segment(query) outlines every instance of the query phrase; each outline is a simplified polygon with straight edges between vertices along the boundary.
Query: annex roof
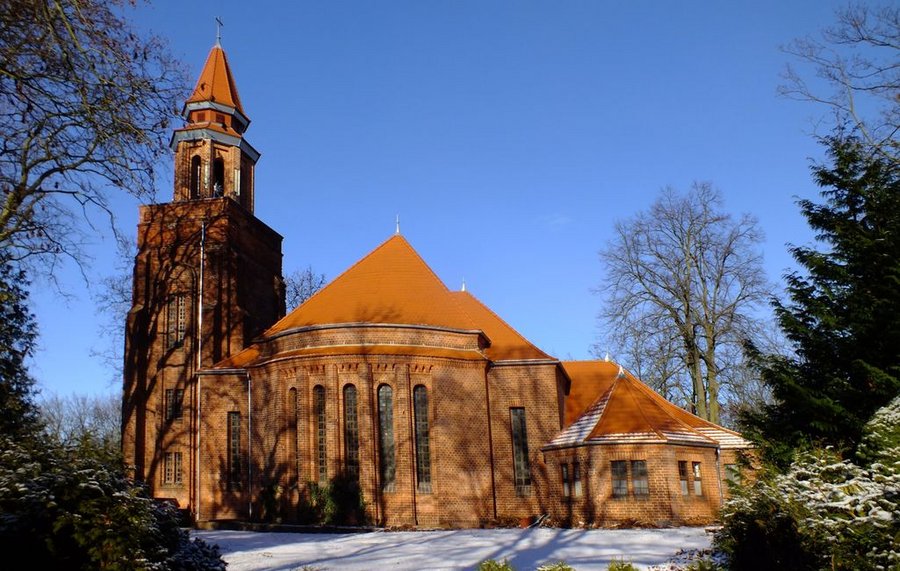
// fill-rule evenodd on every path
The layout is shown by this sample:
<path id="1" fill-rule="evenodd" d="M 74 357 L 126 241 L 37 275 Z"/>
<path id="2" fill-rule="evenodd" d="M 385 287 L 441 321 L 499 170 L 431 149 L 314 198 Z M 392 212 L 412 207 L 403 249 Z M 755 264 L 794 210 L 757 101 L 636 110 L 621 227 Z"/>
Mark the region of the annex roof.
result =
<path id="1" fill-rule="evenodd" d="M 186 104 L 201 102 L 211 102 L 231 107 L 238 110 L 242 115 L 244 113 L 233 76 L 224 51 L 221 46 L 217 44 L 211 50 L 191 96 L 186 100 Z"/>
<path id="2" fill-rule="evenodd" d="M 593 444 L 647 442 L 685 444 L 726 448 L 743 448 L 751 446 L 739 434 L 702 419 L 671 403 L 617 364 L 604 361 L 563 362 L 562 364 L 572 383 L 565 407 L 565 428 L 548 444 L 548 448 Z"/>

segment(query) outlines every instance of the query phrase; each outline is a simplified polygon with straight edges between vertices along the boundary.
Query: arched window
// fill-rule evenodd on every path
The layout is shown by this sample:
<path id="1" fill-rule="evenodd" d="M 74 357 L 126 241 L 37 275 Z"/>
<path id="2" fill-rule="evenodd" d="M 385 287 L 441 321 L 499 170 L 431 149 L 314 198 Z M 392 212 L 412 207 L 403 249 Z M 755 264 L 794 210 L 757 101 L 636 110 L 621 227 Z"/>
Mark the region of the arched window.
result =
<path id="1" fill-rule="evenodd" d="M 359 431 L 357 407 L 357 390 L 355 386 L 347 384 L 344 388 L 344 414 L 345 470 L 347 477 L 354 481 L 358 481 L 359 477 Z"/>
<path id="2" fill-rule="evenodd" d="M 378 390 L 379 432 L 379 451 L 381 484 L 383 491 L 395 491 L 395 475 L 396 469 L 394 435 L 393 428 L 393 404 L 392 387 L 383 384 Z"/>
<path id="3" fill-rule="evenodd" d="M 422 493 L 428 493 L 432 492 L 431 481 L 430 458 L 428 403 L 427 388 L 421 384 L 414 388 L 415 445 L 416 449 L 416 463 L 417 485 L 418 491 Z"/>
<path id="4" fill-rule="evenodd" d="M 200 197 L 200 185 L 202 168 L 201 159 L 199 156 L 195 156 L 191 159 L 190 176 L 190 186 L 189 190 L 191 199 L 196 199 Z"/>
<path id="5" fill-rule="evenodd" d="M 316 423 L 315 432 L 316 467 L 319 484 L 327 484 L 327 469 L 326 427 L 325 388 L 320 385 L 316 385 L 313 390 L 313 415 Z"/>
<path id="6" fill-rule="evenodd" d="M 213 196 L 218 197 L 223 196 L 224 192 L 225 173 L 224 166 L 224 161 L 220 158 L 216 158 L 213 163 Z"/>

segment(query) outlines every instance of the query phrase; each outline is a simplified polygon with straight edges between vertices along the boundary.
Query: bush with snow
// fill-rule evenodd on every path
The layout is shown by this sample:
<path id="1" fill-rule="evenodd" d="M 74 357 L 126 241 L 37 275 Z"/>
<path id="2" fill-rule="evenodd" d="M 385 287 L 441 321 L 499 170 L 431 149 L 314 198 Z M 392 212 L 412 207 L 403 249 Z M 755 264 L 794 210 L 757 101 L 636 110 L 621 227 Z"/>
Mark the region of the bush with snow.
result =
<path id="1" fill-rule="evenodd" d="M 879 411 L 868 425 L 858 456 L 869 462 L 867 466 L 861 466 L 840 457 L 830 449 L 806 452 L 799 455 L 786 473 L 760 474 L 758 479 L 727 502 L 723 511 L 723 527 L 716 537 L 716 546 L 728 554 L 733 570 L 769 568 L 883 570 L 900 569 L 900 548 L 897 541 L 900 536 L 900 448 L 898 444 L 898 421 L 900 417 L 900 400 L 896 399 Z"/>
<path id="2" fill-rule="evenodd" d="M 124 476 L 122 469 L 73 449 L 46 442 L 31 447 L 0 437 L 0 552 L 25 554 L 33 568 L 70 569 L 115 569 L 224 571 L 225 565 L 216 546 L 189 537 L 187 532 L 179 527 L 179 515 L 174 508 L 149 498 L 143 489 Z"/>

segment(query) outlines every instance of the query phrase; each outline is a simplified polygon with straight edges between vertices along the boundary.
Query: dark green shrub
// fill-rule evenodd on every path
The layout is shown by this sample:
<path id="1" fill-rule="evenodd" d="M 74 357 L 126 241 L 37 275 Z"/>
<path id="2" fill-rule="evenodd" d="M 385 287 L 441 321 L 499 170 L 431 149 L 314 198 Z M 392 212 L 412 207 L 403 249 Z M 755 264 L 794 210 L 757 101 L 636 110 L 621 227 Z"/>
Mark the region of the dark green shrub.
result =
<path id="1" fill-rule="evenodd" d="M 298 515 L 298 519 L 304 523 L 327 525 L 363 525 L 368 523 L 365 508 L 365 502 L 357 481 L 340 474 L 332 479 L 326 487 L 314 482 L 307 482 L 307 496 L 301 499 Z"/>

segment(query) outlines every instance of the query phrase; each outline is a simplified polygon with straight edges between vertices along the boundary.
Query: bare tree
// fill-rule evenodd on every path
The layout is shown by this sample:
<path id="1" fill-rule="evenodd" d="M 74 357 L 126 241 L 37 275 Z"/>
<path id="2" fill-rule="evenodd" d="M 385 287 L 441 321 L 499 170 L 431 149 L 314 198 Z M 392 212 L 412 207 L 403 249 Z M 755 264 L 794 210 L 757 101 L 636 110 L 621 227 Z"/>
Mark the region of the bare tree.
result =
<path id="1" fill-rule="evenodd" d="M 885 158 L 894 162 L 900 161 L 900 143 L 896 140 L 900 125 L 900 8 L 896 5 L 874 8 L 863 5 L 854 5 L 837 12 L 837 24 L 821 32 L 821 36 L 798 39 L 782 49 L 796 59 L 796 66 L 787 66 L 780 92 L 792 98 L 824 104 L 833 111 L 839 127 L 848 124 L 868 146 Z"/>
<path id="2" fill-rule="evenodd" d="M 176 116 L 176 106 L 186 91 L 186 74 L 157 37 L 140 37 L 121 15 L 131 0 L 0 0 L 0 205 L 0 246 L 12 260 L 42 261 L 52 266 L 62 254 L 78 260 L 85 227 L 82 217 L 91 225 L 96 215 L 113 220 L 108 203 L 108 189 L 117 188 L 143 199 L 153 196 L 157 168 L 168 153 L 169 121 Z"/>
<path id="3" fill-rule="evenodd" d="M 696 414 L 713 422 L 719 423 L 723 389 L 737 381 L 743 341 L 754 332 L 756 326 L 752 313 L 769 295 L 769 287 L 762 268 L 762 258 L 758 246 L 762 239 L 756 220 L 747 214 L 735 219 L 722 211 L 721 194 L 708 183 L 695 183 L 686 195 L 667 187 L 649 209 L 615 225 L 615 236 L 599 254 L 605 265 L 605 277 L 597 291 L 605 295 L 605 308 L 599 315 L 607 331 L 606 342 L 626 354 L 639 367 L 635 371 L 664 395 L 680 404 L 687 402 Z"/>
<path id="4" fill-rule="evenodd" d="M 286 307 L 288 312 L 297 307 L 307 300 L 326 284 L 326 276 L 323 274 L 316 274 L 310 265 L 303 270 L 296 270 L 284 278 L 285 284 L 285 289 Z"/>
<path id="5" fill-rule="evenodd" d="M 88 396 L 75 394 L 65 397 L 54 394 L 43 396 L 39 402 L 40 413 L 47 433 L 59 442 L 66 445 L 75 445 L 87 442 L 113 453 L 120 451 L 121 411 L 121 395 L 111 393 L 103 396 Z"/>

